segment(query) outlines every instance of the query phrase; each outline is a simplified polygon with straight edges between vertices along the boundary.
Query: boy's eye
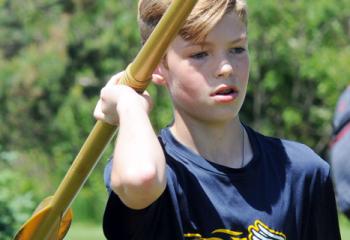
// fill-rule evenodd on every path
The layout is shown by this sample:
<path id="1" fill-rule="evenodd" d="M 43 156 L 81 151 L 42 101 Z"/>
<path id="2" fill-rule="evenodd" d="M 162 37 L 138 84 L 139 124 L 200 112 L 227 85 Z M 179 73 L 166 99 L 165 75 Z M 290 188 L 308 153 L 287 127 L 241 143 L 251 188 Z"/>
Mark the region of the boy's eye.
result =
<path id="1" fill-rule="evenodd" d="M 207 55 L 208 57 L 208 53 L 206 52 L 200 52 L 190 55 L 190 58 L 195 59 L 201 59 L 206 57 Z"/>
<path id="2" fill-rule="evenodd" d="M 235 47 L 237 48 L 232 48 L 231 47 L 230 52 L 236 54 L 240 54 L 244 52 L 245 50 L 245 48 L 239 47 Z"/>

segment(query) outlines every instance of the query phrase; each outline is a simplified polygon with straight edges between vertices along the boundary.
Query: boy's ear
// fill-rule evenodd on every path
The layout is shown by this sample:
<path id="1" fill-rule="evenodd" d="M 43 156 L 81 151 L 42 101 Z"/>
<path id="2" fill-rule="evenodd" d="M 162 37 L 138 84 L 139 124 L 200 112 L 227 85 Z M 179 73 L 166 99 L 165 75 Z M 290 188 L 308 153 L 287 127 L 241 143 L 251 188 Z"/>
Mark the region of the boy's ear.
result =
<path id="1" fill-rule="evenodd" d="M 159 64 L 153 73 L 152 76 L 152 82 L 158 85 L 166 86 L 167 84 L 163 71 L 162 67 Z"/>

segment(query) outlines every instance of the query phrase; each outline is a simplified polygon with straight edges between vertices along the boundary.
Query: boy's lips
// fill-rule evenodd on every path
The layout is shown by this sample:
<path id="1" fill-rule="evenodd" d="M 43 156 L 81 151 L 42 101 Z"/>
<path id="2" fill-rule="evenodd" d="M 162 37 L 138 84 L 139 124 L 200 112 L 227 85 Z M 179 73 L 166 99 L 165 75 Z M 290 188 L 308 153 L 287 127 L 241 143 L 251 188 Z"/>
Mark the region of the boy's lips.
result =
<path id="1" fill-rule="evenodd" d="M 225 103 L 227 103 L 233 101 L 238 97 L 239 93 L 239 91 L 237 87 L 236 86 L 224 85 L 220 85 L 215 89 L 213 93 L 210 94 L 211 98 L 212 96 L 216 102 Z"/>

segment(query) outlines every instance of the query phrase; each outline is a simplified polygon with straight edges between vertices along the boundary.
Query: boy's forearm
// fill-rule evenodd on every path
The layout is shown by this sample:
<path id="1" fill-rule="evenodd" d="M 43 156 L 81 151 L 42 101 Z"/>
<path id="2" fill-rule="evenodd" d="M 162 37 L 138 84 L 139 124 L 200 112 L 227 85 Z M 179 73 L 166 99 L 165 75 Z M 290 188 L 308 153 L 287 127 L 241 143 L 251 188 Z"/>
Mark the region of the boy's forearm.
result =
<path id="1" fill-rule="evenodd" d="M 120 118 L 120 125 L 115 148 L 111 180 L 112 188 L 119 196 L 124 203 L 129 207 L 137 209 L 141 209 L 146 207 L 156 200 L 163 192 L 166 184 L 165 169 L 165 160 L 163 152 L 158 139 L 154 131 L 146 110 L 130 107 L 122 110 L 119 114 Z"/>

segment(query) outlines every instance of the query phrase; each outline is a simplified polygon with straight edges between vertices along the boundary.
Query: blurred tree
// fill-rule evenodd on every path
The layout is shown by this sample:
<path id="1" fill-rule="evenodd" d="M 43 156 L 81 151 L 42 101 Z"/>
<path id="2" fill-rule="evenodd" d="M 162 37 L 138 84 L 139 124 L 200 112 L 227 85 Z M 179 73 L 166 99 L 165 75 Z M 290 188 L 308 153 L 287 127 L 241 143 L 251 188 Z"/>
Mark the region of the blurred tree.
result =
<path id="1" fill-rule="evenodd" d="M 19 172 L 12 172 L 8 166 L 9 164 L 18 157 L 16 152 L 11 152 L 3 151 L 1 144 L 0 146 L 0 168 L 1 169 L 0 180 L 0 240 L 8 240 L 12 239 L 14 233 L 20 226 L 24 222 L 28 219 L 35 207 L 35 200 L 33 188 L 34 186 L 26 176 L 22 176 Z"/>
<path id="2" fill-rule="evenodd" d="M 34 191 L 39 199 L 52 193 L 67 170 L 93 125 L 92 111 L 98 96 L 99 90 L 116 70 L 124 68 L 132 59 L 140 46 L 137 31 L 134 11 L 125 11 L 125 9 L 135 9 L 136 4 L 129 1 L 26 1 L 13 0 L 1 2 L 0 16 L 0 144 L 4 152 L 16 151 L 17 157 L 7 165 L 14 174 L 23 174 L 23 176 L 32 176 L 31 180 L 41 191 Z M 89 180 L 86 185 L 86 192 L 103 191 L 100 195 L 87 193 L 84 199 L 88 204 L 99 203 L 88 215 L 91 219 L 99 219 L 105 198 L 103 183 L 99 188 Z M 101 180 L 103 165 L 100 165 L 97 178 Z"/>
<path id="3" fill-rule="evenodd" d="M 346 0 L 334 2 L 322 0 L 316 2 L 306 1 L 283 1 L 273 0 L 259 1 L 247 0 L 250 7 L 249 23 L 251 66 L 251 73 L 249 91 L 243 113 L 245 117 L 255 127 L 269 134 L 301 141 L 309 145 L 325 157 L 326 150 L 331 130 L 331 119 L 336 99 L 343 88 L 349 83 L 350 71 L 349 65 L 350 61 L 350 3 Z"/>

